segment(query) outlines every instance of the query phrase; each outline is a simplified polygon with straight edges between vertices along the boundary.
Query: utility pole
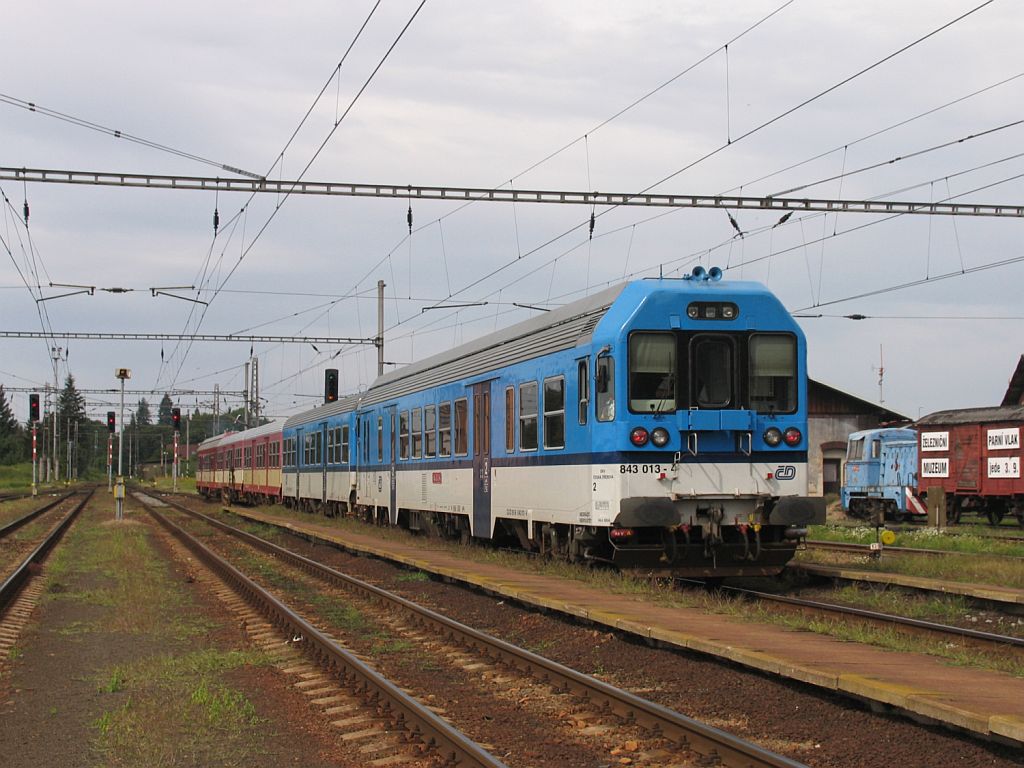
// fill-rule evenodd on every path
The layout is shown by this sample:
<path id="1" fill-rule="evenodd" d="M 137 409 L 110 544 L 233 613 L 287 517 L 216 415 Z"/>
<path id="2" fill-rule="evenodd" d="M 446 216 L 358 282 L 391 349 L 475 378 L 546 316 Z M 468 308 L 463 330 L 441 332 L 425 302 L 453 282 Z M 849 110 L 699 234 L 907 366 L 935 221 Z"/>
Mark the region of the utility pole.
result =
<path id="1" fill-rule="evenodd" d="M 245 391 L 244 400 L 244 421 L 245 429 L 248 429 L 250 425 L 250 409 L 251 401 L 250 376 L 250 363 L 246 362 L 244 365 L 244 387 Z"/>
<path id="2" fill-rule="evenodd" d="M 374 341 L 378 353 L 377 376 L 382 375 L 384 370 L 384 294 L 385 282 L 382 280 L 378 280 L 378 328 L 377 335 Z"/>
<path id="3" fill-rule="evenodd" d="M 63 360 L 63 347 L 51 347 L 51 358 L 53 363 L 54 377 L 54 396 L 52 416 L 53 431 L 52 440 L 52 446 L 53 454 L 51 459 L 53 467 L 53 478 L 54 482 L 59 482 L 58 426 L 57 417 L 57 406 L 59 395 L 59 370 L 58 363 Z"/>
<path id="4" fill-rule="evenodd" d="M 249 398 L 251 405 L 251 412 L 253 416 L 253 426 L 260 426 L 259 385 L 259 365 L 257 356 L 251 356 L 248 367 L 249 373 L 248 382 Z"/>
<path id="5" fill-rule="evenodd" d="M 214 402 L 213 406 L 214 414 L 214 435 L 220 434 L 220 401 L 219 384 L 214 384 Z"/>
<path id="6" fill-rule="evenodd" d="M 121 383 L 120 416 L 118 423 L 118 476 L 114 491 L 115 501 L 115 520 L 123 520 L 123 503 L 125 495 L 125 487 L 123 471 L 124 415 L 124 392 L 125 380 L 131 377 L 131 369 L 123 368 L 115 369 L 115 377 L 119 379 Z"/>

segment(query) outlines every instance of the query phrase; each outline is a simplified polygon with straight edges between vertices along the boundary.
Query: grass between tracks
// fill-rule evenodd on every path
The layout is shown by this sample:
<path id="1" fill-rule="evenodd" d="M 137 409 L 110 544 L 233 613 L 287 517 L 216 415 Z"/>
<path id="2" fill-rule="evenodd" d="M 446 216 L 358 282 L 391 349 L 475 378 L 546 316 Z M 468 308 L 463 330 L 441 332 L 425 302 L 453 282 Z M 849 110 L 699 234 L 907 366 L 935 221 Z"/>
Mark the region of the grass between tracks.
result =
<path id="1" fill-rule="evenodd" d="M 742 621 L 762 622 L 868 644 L 891 650 L 930 654 L 955 664 L 1005 672 L 1024 677 L 1024 666 L 1018 661 L 981 652 L 954 642 L 930 641 L 888 629 L 880 629 L 841 619 L 820 620 L 781 612 L 770 604 L 755 604 L 716 592 L 682 591 L 664 580 L 652 580 L 604 569 L 595 569 L 481 547 L 468 547 L 452 542 L 418 539 L 401 530 L 370 527 L 356 519 L 315 520 L 341 531 L 373 535 L 405 544 L 420 542 L 431 549 L 446 548 L 464 559 L 485 563 L 492 563 L 560 578 L 584 582 L 598 589 L 672 607 L 693 608 L 728 615 Z M 846 586 L 822 600 L 943 623 L 969 626 L 980 617 L 966 601 L 955 596 L 925 597 L 898 592 L 874 592 L 869 589 Z M 1017 563 L 979 561 L 977 571 L 968 570 L 968 557 L 949 558 L 962 574 L 978 573 L 1002 583 L 1022 577 L 1020 573 L 1008 573 L 1015 568 L 1023 571 Z M 257 535 L 288 546 L 281 529 L 228 515 L 231 524 Z M 1024 634 L 1024 619 L 986 619 L 982 614 L 979 629 L 1017 635 Z M 278 506 L 261 508 L 269 514 L 301 522 L 311 522 L 308 514 Z M 947 558 L 923 556 L 905 558 L 913 569 L 916 560 L 940 573 L 937 566 Z M 417 580 L 430 578 L 418 570 L 399 575 L 398 580 Z M 991 565 L 991 570 L 984 570 L 986 562 Z"/>
<path id="2" fill-rule="evenodd" d="M 251 701 L 232 681 L 243 669 L 270 663 L 263 653 L 231 648 L 215 637 L 219 624 L 209 619 L 190 595 L 184 579 L 170 567 L 164 553 L 156 548 L 151 528 L 130 514 L 123 523 L 115 523 L 94 509 L 68 532 L 66 543 L 55 552 L 47 571 L 47 599 L 84 605 L 93 619 L 70 621 L 57 632 L 69 642 L 104 648 L 99 665 L 85 678 L 99 695 L 91 724 L 94 732 L 93 748 L 103 765 L 246 765 L 259 751 L 262 724 Z"/>
<path id="3" fill-rule="evenodd" d="M 1024 557 L 1024 542 L 1007 540 L 998 535 L 965 528 L 961 526 L 953 530 L 941 531 L 935 528 L 923 528 L 915 530 L 894 532 L 896 539 L 893 545 L 899 547 L 937 550 L 970 554 Z M 876 540 L 875 527 L 837 523 L 823 526 L 811 526 L 808 538 L 815 540 L 868 544 Z M 1015 527 L 1006 530 L 1019 536 L 1024 534 L 1023 530 Z"/>

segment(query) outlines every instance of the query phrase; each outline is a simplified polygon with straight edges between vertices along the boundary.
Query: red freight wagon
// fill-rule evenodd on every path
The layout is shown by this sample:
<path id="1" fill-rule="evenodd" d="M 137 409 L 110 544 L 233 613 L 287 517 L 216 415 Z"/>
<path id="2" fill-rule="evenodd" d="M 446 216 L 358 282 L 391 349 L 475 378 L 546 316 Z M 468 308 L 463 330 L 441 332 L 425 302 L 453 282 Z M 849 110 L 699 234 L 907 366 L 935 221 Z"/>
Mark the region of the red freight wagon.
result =
<path id="1" fill-rule="evenodd" d="M 918 482 L 920 495 L 925 495 L 930 487 L 940 486 L 947 494 L 947 511 L 950 521 L 958 521 L 962 513 L 973 512 L 987 515 L 991 523 L 996 524 L 1007 514 L 1013 515 L 1024 526 L 1024 480 L 1021 475 L 1022 456 L 1021 439 L 1024 428 L 1024 405 L 940 411 L 929 415 L 917 421 L 919 467 Z"/>

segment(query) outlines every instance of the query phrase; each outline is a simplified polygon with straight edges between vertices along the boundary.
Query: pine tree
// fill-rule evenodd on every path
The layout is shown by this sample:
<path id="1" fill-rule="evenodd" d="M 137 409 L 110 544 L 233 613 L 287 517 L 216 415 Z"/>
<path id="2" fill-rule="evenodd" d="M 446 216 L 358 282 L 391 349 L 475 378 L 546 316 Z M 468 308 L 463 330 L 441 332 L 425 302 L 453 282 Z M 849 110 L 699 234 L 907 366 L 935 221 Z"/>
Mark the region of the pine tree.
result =
<path id="1" fill-rule="evenodd" d="M 11 464 L 25 460 L 25 443 L 24 434 L 8 403 L 3 385 L 0 385 L 0 464 Z"/>
<path id="2" fill-rule="evenodd" d="M 159 404 L 158 411 L 158 424 L 172 426 L 172 414 L 173 402 L 168 394 L 165 393 Z"/>
<path id="3" fill-rule="evenodd" d="M 76 389 L 73 375 L 69 373 L 66 378 L 64 388 L 58 397 L 57 404 L 58 431 L 61 436 L 61 443 L 58 450 L 73 451 L 75 447 L 73 441 L 77 438 L 81 439 L 83 435 L 82 429 L 89 423 L 86 413 L 85 398 Z M 84 466 L 85 452 L 78 450 L 77 455 L 79 468 Z M 65 453 L 65 462 L 70 463 L 73 457 Z"/>
<path id="4" fill-rule="evenodd" d="M 149 426 L 152 422 L 152 418 L 149 404 L 145 398 L 141 398 L 138 403 L 134 418 L 134 423 L 141 426 Z"/>

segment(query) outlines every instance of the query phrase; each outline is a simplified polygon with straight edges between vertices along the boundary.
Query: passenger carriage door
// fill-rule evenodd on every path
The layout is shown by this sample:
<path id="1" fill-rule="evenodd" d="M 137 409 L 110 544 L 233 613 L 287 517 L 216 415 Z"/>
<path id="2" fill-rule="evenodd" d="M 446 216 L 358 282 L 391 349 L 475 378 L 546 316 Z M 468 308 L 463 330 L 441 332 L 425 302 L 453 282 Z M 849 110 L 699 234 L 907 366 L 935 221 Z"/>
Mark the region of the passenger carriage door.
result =
<path id="1" fill-rule="evenodd" d="M 473 385 L 473 427 L 472 431 L 473 453 L 473 535 L 479 537 L 490 537 L 491 529 L 491 441 L 490 397 L 491 381 Z"/>
<path id="2" fill-rule="evenodd" d="M 305 459 L 304 442 L 304 430 L 300 428 L 296 430 L 294 438 L 294 460 L 295 482 L 295 496 L 297 502 L 302 498 L 301 485 L 301 467 Z"/>
<path id="3" fill-rule="evenodd" d="M 396 461 L 397 449 L 396 424 L 396 406 L 392 405 L 386 409 L 388 423 L 390 427 L 389 438 L 385 441 L 390 451 L 388 458 L 390 480 L 389 511 L 389 517 L 391 525 L 397 525 L 398 520 L 397 499 L 397 465 Z"/>
<path id="4" fill-rule="evenodd" d="M 327 423 L 325 422 L 319 426 L 318 433 L 318 443 L 316 447 L 316 459 L 320 463 L 321 475 L 321 502 L 326 506 L 327 498 L 327 459 L 326 455 L 327 435 Z"/>

